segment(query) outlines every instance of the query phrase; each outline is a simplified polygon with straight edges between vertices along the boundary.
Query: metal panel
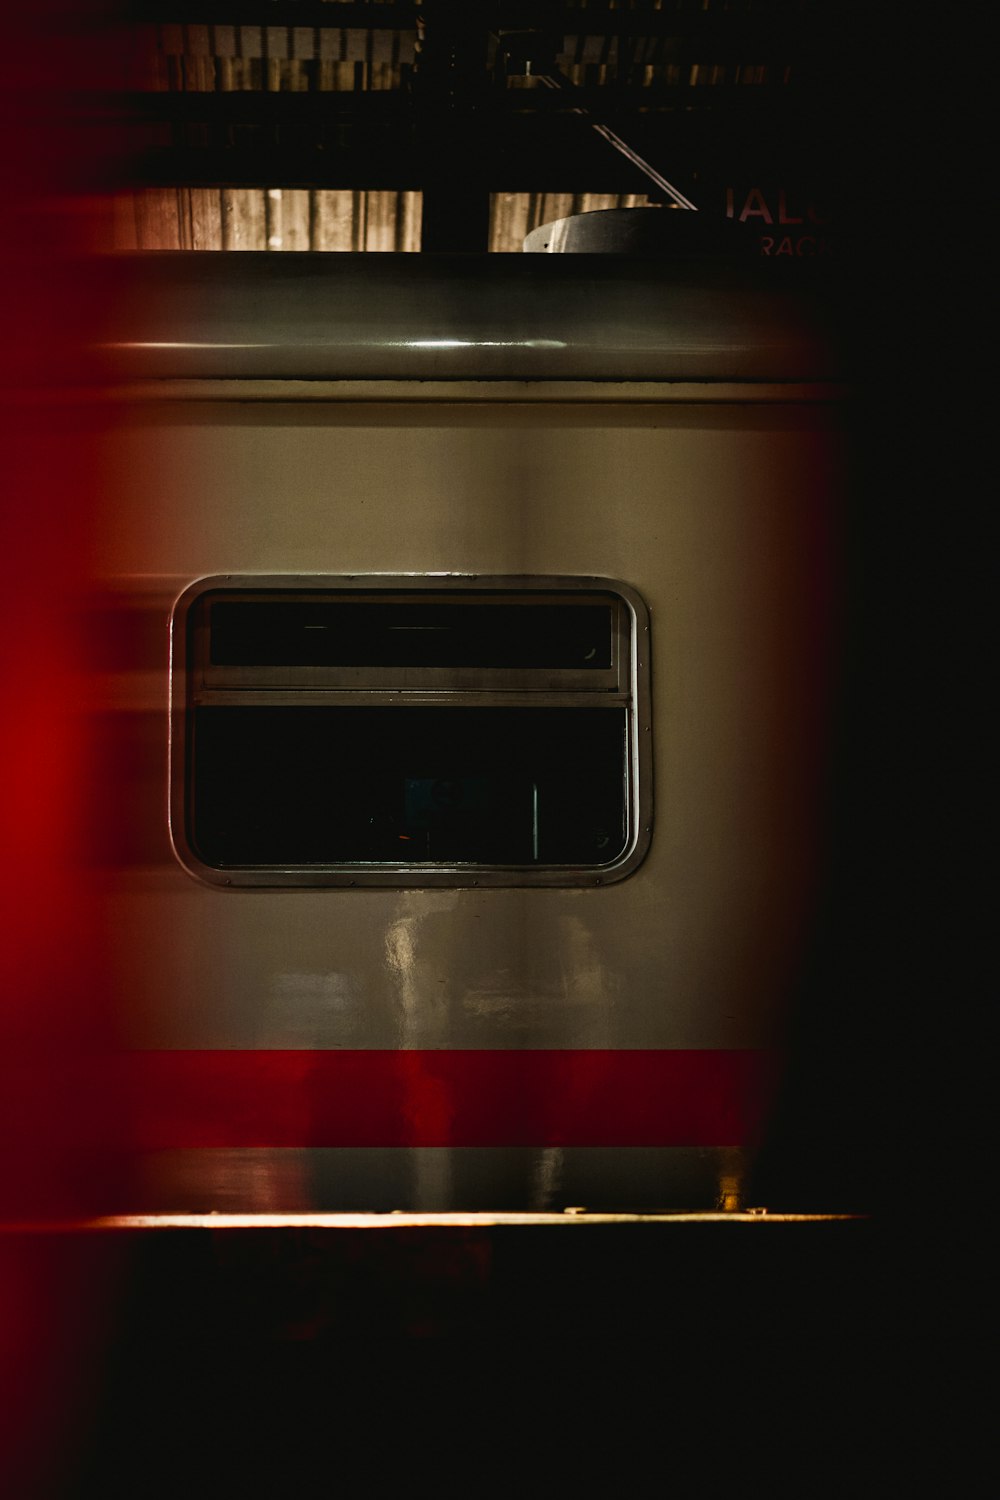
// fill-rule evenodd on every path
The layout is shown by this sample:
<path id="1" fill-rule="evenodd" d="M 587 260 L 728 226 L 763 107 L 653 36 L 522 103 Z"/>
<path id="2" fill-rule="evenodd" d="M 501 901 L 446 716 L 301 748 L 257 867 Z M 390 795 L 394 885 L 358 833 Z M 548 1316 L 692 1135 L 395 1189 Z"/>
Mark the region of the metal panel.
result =
<path id="1" fill-rule="evenodd" d="M 814 873 L 828 621 L 831 513 L 838 487 L 838 426 L 825 407 L 416 404 L 387 406 L 197 403 L 137 406 L 106 457 L 107 522 L 95 540 L 108 578 L 157 573 L 177 592 L 198 576 L 228 571 L 389 571 L 402 560 L 417 570 L 629 576 L 650 607 L 658 647 L 652 661 L 658 837 L 634 878 L 601 890 L 511 890 L 228 893 L 198 887 L 173 864 L 125 869 L 110 902 L 122 991 L 135 1000 L 129 1021 L 137 1044 L 176 1046 L 491 1046 L 754 1047 L 770 1041 L 797 958 Z M 149 816 L 165 821 L 166 758 L 148 773 Z M 166 744 L 167 679 L 162 670 L 160 708 Z"/>
<path id="2" fill-rule="evenodd" d="M 801 265 L 778 278 L 749 267 L 609 256 L 356 256 L 333 254 L 180 254 L 117 256 L 94 274 L 106 278 L 116 318 L 100 356 L 104 373 L 121 378 L 462 379 L 827 380 L 844 374 L 835 334 L 837 311 Z"/>

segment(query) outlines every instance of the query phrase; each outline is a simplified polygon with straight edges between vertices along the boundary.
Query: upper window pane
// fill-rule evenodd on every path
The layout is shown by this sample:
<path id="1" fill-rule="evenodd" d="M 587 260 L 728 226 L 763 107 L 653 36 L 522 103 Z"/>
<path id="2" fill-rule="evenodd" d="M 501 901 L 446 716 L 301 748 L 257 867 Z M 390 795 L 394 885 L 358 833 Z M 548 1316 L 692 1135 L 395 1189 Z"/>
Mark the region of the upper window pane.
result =
<path id="1" fill-rule="evenodd" d="M 229 602 L 217 599 L 210 607 L 210 662 L 215 665 L 537 668 L 607 669 L 612 662 L 612 611 L 610 605 L 559 605 L 521 601 L 515 605 L 472 601 L 437 602 L 251 601 Z"/>

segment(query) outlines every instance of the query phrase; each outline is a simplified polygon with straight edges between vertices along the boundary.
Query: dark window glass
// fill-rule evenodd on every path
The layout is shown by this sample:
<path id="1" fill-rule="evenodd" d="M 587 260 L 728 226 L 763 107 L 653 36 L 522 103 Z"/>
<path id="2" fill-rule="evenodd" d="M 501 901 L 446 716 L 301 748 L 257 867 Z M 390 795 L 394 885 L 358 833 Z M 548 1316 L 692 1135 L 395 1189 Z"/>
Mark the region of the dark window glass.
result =
<path id="1" fill-rule="evenodd" d="M 612 664 L 612 609 L 604 605 L 559 605 L 525 602 L 499 604 L 325 601 L 240 601 L 217 601 L 211 604 L 210 659 L 214 666 L 287 666 L 606 669 Z"/>
<path id="2" fill-rule="evenodd" d="M 601 708 L 217 706 L 197 708 L 192 717 L 191 844 L 204 862 L 213 866 L 364 863 L 603 864 L 621 855 L 625 845 L 626 711 L 620 706 Z"/>

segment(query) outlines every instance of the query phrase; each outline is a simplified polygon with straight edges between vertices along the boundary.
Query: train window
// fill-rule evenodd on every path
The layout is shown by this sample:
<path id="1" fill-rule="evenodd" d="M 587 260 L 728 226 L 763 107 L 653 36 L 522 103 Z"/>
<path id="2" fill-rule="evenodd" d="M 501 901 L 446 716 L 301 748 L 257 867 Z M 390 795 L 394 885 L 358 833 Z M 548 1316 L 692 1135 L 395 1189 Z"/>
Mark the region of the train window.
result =
<path id="1" fill-rule="evenodd" d="M 195 585 L 177 602 L 172 625 L 171 832 L 180 861 L 205 880 L 231 886 L 581 885 L 621 879 L 640 863 L 649 842 L 648 615 L 638 595 L 624 585 L 597 579 L 474 579 L 452 576 L 417 578 L 216 578 Z"/>

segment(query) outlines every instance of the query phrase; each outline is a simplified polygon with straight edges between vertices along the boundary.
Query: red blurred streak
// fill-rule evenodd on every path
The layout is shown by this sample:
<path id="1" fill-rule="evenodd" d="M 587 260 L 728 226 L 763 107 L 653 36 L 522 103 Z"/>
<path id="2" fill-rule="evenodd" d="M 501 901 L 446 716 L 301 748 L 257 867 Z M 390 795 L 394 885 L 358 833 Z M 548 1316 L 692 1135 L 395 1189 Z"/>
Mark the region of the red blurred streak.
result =
<path id="1" fill-rule="evenodd" d="M 30 1215 L 49 1221 L 99 1208 L 122 1145 L 106 1153 L 110 1127 L 103 1105 L 83 1085 L 64 1091 L 66 1075 L 86 1072 L 85 1057 L 104 1055 L 114 1025 L 102 979 L 97 893 L 74 866 L 72 845 L 80 801 L 86 796 L 82 724 L 72 687 L 77 668 L 73 608 L 85 586 L 82 563 L 93 501 L 89 424 L 58 394 L 57 381 L 68 376 L 101 317 L 74 260 L 95 245 L 95 218 L 115 148 L 113 127 L 74 117 L 66 101 L 72 88 L 108 86 L 118 74 L 120 54 L 105 12 L 95 4 L 42 2 L 5 10 L 4 45 L 0 53 L 0 115 L 4 228 L 0 259 L 3 341 L 0 357 L 0 450 L 3 454 L 0 547 L 5 569 L 0 594 L 0 1081 L 0 1217 L 12 1222 Z M 70 1465 L 86 1384 L 107 1309 L 106 1271 L 80 1245 L 41 1255 L 37 1247 L 13 1238 L 4 1241 L 0 1275 L 0 1494 L 49 1494 Z"/>
<path id="2" fill-rule="evenodd" d="M 164 1051 L 124 1054 L 112 1060 L 100 1083 L 103 1097 L 131 1100 L 134 1137 L 142 1149 L 201 1147 L 681 1146 L 738 1147 L 756 1143 L 767 1113 L 778 1063 L 773 1053 L 749 1050 L 585 1050 L 266 1051 L 262 1050 Z"/>

